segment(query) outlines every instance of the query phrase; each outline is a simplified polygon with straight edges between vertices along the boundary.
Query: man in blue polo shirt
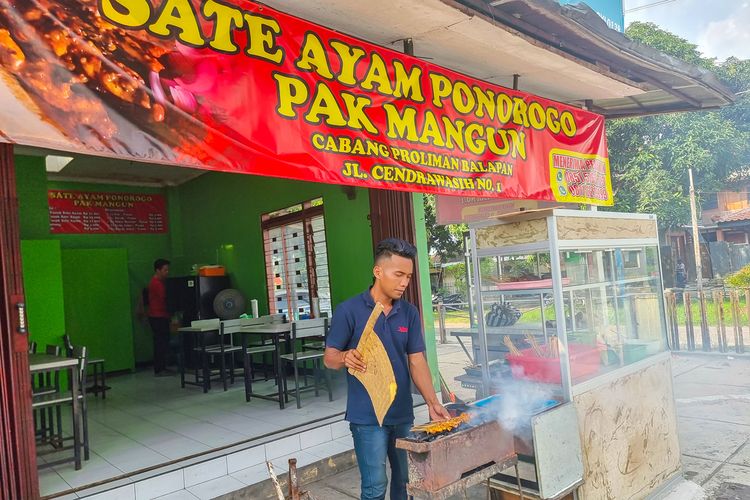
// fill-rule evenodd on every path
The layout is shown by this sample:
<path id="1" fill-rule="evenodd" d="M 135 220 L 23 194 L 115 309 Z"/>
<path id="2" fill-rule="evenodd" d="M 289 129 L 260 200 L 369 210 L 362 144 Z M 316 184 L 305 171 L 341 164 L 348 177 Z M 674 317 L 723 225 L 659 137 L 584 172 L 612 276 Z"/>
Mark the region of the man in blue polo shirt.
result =
<path id="1" fill-rule="evenodd" d="M 387 487 L 386 456 L 391 464 L 391 500 L 407 499 L 406 487 L 408 475 L 406 452 L 395 448 L 395 439 L 407 435 L 414 422 L 413 403 L 410 388 L 411 378 L 427 403 L 431 420 L 443 420 L 451 417 L 438 400 L 432 386 L 430 371 L 424 354 L 425 348 L 420 318 L 416 308 L 401 298 L 413 276 L 416 247 L 402 240 L 390 238 L 379 243 L 376 249 L 373 269 L 374 283 L 370 289 L 340 304 L 335 312 L 327 339 L 324 362 L 327 368 L 336 369 L 346 368 L 363 371 L 367 369 L 361 354 L 355 349 L 376 303 L 382 303 L 384 311 L 376 322 L 374 329 L 386 349 L 392 365 L 397 385 L 397 396 L 385 417 L 382 428 L 378 424 L 372 403 L 362 383 L 347 372 L 348 392 L 346 418 L 349 422 L 361 476 L 361 500 L 383 500 Z"/>

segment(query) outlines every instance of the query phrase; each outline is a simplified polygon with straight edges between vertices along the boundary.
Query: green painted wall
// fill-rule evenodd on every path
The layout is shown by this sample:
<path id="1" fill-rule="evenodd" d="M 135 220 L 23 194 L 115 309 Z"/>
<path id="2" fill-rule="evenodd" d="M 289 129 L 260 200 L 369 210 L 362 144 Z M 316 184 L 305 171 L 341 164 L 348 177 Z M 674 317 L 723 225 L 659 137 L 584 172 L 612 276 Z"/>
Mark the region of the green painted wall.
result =
<path id="1" fill-rule="evenodd" d="M 37 343 L 39 353 L 44 351 L 46 345 L 57 345 L 62 346 L 61 338 L 66 333 L 63 287 L 62 263 L 60 243 L 56 240 L 21 240 L 21 252 L 29 333 L 29 338 Z"/>
<path id="2" fill-rule="evenodd" d="M 128 257 L 127 250 L 120 248 L 112 249 L 62 249 L 62 272 L 64 288 L 65 314 L 65 327 L 74 345 L 87 345 L 91 358 L 105 358 L 107 371 L 133 370 L 134 366 L 132 313 L 129 292 Z"/>
<path id="3" fill-rule="evenodd" d="M 324 199 L 333 306 L 360 292 L 371 284 L 372 244 L 369 216 L 369 195 L 366 189 L 355 189 L 355 199 L 349 200 L 340 186 L 222 173 L 209 173 L 178 187 L 162 190 L 153 188 L 95 184 L 47 182 L 43 158 L 16 156 L 21 236 L 25 240 L 47 240 L 53 247 L 57 241 L 63 255 L 70 249 L 121 249 L 126 259 L 130 321 L 141 289 L 146 286 L 152 274 L 152 261 L 159 256 L 172 260 L 172 275 L 188 274 L 193 264 L 219 263 L 227 266 L 234 285 L 249 298 L 258 298 L 262 314 L 268 312 L 264 255 L 260 222 L 261 214 L 286 207 L 302 201 L 320 197 Z M 170 233 L 157 235 L 51 235 L 48 230 L 47 188 L 158 193 L 167 195 Z M 414 198 L 420 280 L 428 359 L 433 372 L 433 380 L 437 381 L 437 361 L 431 303 L 422 196 L 417 194 Z M 132 350 L 135 362 L 149 361 L 152 355 L 151 338 L 147 325 L 132 321 Z M 28 293 L 35 296 L 39 304 L 52 303 L 51 290 L 46 290 L 39 274 L 25 272 Z M 69 254 L 65 283 L 72 283 L 71 297 L 79 297 L 83 290 Z M 108 369 L 129 365 L 125 359 L 114 359 Z M 49 332 L 61 328 L 59 317 L 55 326 L 50 322 Z M 117 330 L 116 339 L 127 338 L 127 332 Z M 29 307 L 30 327 L 35 313 Z M 30 248 L 28 261 L 33 262 L 35 258 Z M 82 329 L 79 319 L 73 322 Z M 57 296 L 62 293 L 58 285 Z"/>
<path id="4" fill-rule="evenodd" d="M 418 267 L 425 337 L 426 353 L 432 376 L 433 384 L 437 391 L 439 387 L 439 375 L 433 312 L 429 271 L 429 259 L 423 198 L 422 193 L 413 193 L 413 199 L 416 239 L 415 243 L 418 253 Z"/>
<path id="5" fill-rule="evenodd" d="M 147 187 L 63 182 L 48 182 L 43 157 L 15 156 L 19 206 L 20 234 L 22 240 L 58 240 L 63 250 L 70 249 L 118 248 L 127 250 L 128 266 L 130 309 L 133 317 L 140 289 L 146 286 L 153 272 L 153 262 L 157 257 L 167 256 L 171 253 L 172 241 L 169 233 L 161 234 L 87 234 L 83 235 L 67 234 L 50 234 L 47 199 L 48 188 L 118 192 L 141 192 L 153 194 L 169 194 L 165 190 Z M 135 362 L 151 361 L 152 357 L 152 339 L 147 324 L 134 321 L 132 339 Z M 170 210 L 170 227 L 175 224 L 179 225 L 179 219 L 175 222 L 172 217 L 180 218 Z"/>
<path id="6" fill-rule="evenodd" d="M 268 312 L 264 253 L 260 215 L 322 196 L 324 204 L 332 298 L 334 305 L 362 291 L 371 284 L 372 242 L 369 218 L 369 195 L 365 189 L 356 189 L 356 198 L 350 201 L 339 186 L 225 173 L 208 173 L 177 188 L 182 222 L 181 229 L 183 237 L 182 254 L 173 256 L 172 275 L 187 273 L 192 264 L 218 263 L 226 266 L 234 286 L 245 294 L 247 299 L 258 298 L 261 315 Z"/>

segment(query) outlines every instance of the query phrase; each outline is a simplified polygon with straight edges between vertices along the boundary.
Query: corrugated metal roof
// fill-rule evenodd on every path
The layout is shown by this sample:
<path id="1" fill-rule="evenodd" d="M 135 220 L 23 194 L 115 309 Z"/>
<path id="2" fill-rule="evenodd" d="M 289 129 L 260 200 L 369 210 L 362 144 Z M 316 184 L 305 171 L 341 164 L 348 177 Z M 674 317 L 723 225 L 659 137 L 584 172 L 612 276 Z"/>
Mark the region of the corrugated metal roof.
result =
<path id="1" fill-rule="evenodd" d="M 562 6 L 553 0 L 442 0 L 450 4 L 458 3 L 485 16 L 501 27 L 515 31 L 521 36 L 538 41 L 567 55 L 595 66 L 617 78 L 644 89 L 645 93 L 622 97 L 600 99 L 584 102 L 591 110 L 612 118 L 682 111 L 692 111 L 718 108 L 734 102 L 734 94 L 709 71 L 687 63 L 631 40 L 621 33 L 612 29 L 589 7 L 584 4 Z"/>

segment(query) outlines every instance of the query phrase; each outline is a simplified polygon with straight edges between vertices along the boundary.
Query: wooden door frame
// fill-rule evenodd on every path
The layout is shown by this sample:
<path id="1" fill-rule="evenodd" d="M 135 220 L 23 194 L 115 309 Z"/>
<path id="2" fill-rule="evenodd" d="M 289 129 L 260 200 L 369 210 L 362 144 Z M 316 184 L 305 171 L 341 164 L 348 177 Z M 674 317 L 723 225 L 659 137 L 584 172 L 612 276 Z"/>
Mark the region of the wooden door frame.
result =
<path id="1" fill-rule="evenodd" d="M 413 193 L 409 192 L 374 189 L 369 189 L 371 230 L 374 250 L 378 243 L 385 238 L 393 237 L 402 239 L 416 246 L 416 226 L 414 215 Z M 414 276 L 404 294 L 404 298 L 418 309 L 421 318 L 423 311 L 420 290 L 418 255 L 415 259 L 415 271 Z"/>
<path id="2" fill-rule="evenodd" d="M 0 233 L 0 487 L 3 491 L 3 498 L 23 500 L 38 498 L 39 494 L 34 431 L 31 403 L 31 385 L 28 363 L 28 341 L 23 293 L 18 210 L 13 149 L 12 144 L 0 143 Z"/>

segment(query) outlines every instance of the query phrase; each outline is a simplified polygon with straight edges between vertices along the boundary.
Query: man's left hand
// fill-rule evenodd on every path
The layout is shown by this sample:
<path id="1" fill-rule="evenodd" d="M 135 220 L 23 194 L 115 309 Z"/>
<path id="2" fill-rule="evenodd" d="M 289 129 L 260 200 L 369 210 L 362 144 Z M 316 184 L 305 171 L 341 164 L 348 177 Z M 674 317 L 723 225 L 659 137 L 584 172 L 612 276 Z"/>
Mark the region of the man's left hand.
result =
<path id="1" fill-rule="evenodd" d="M 428 406 L 430 421 L 440 421 L 447 420 L 451 418 L 451 416 L 447 409 L 444 408 L 443 405 L 436 401 L 436 402 L 429 404 Z"/>

